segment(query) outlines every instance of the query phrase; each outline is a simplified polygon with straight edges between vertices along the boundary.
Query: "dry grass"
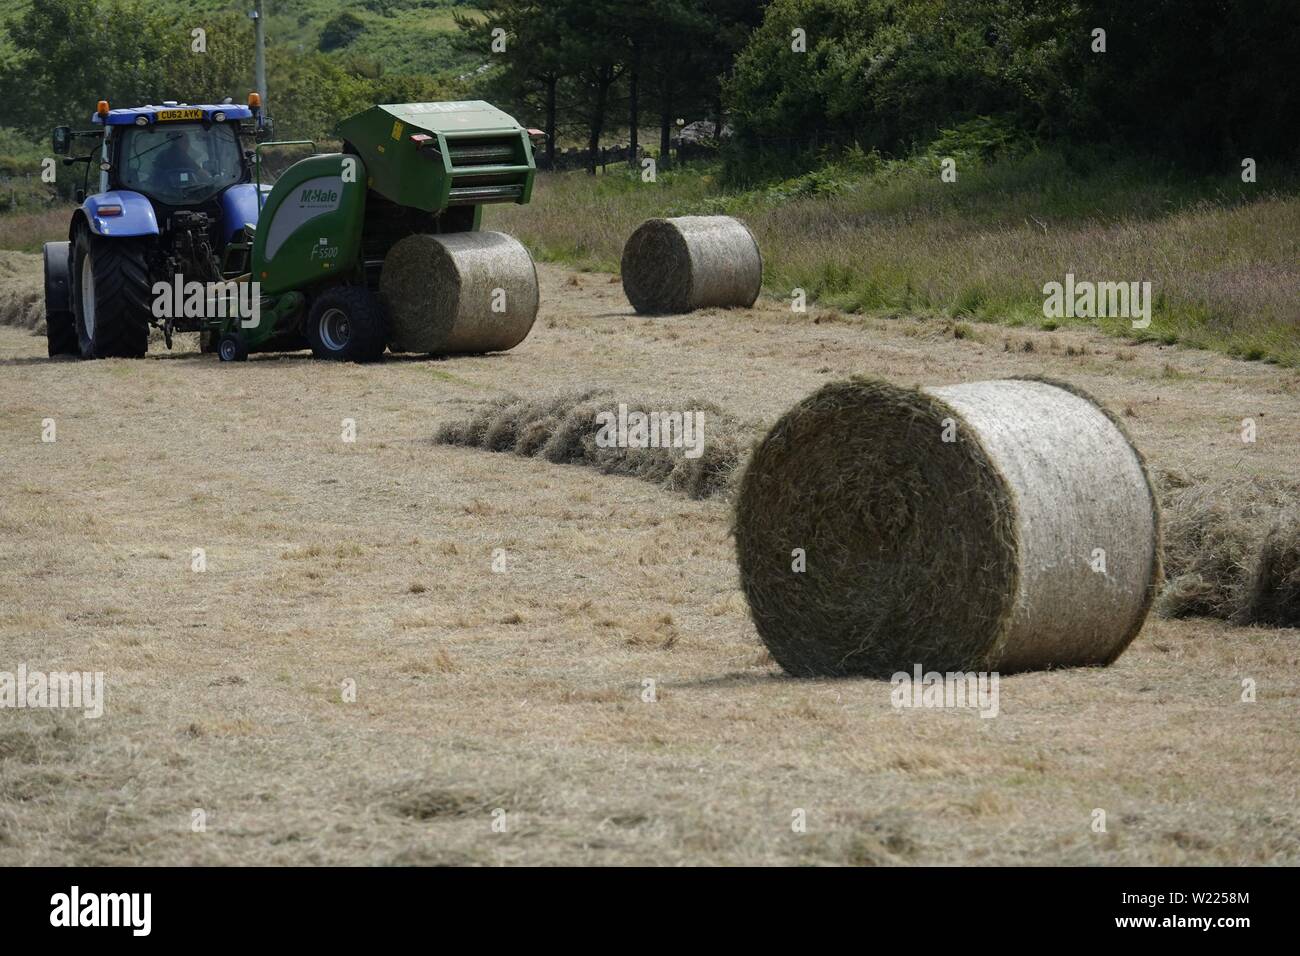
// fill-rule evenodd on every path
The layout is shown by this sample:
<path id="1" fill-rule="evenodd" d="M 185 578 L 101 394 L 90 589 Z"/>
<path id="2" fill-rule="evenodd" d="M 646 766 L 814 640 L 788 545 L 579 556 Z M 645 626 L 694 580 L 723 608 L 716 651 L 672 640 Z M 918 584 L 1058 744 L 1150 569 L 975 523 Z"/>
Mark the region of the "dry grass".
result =
<path id="1" fill-rule="evenodd" d="M 1241 468 L 1267 479 L 1291 477 L 1300 449 L 1296 373 L 1179 349 L 1127 345 L 1079 330 L 1023 331 L 1041 346 L 1029 354 L 954 336 L 939 322 L 807 321 L 775 306 L 652 320 L 638 318 L 604 275 L 567 287 L 568 271 L 541 268 L 543 311 L 531 336 L 511 353 L 438 362 L 391 359 L 365 368 L 263 356 L 233 368 L 187 350 L 138 361 L 48 362 L 38 338 L 0 327 L 0 667 L 87 668 L 106 672 L 107 711 L 100 721 L 39 710 L 0 711 L 0 865 L 47 863 L 810 863 L 1296 864 L 1300 859 L 1295 748 L 1300 655 L 1294 632 L 1206 620 L 1153 620 L 1112 668 L 1028 674 L 1003 680 L 998 719 L 951 711 L 892 711 L 887 682 L 787 680 L 763 653 L 738 591 L 726 502 L 667 494 L 654 485 L 525 457 L 430 444 L 430 430 L 472 414 L 484 399 L 591 387 L 628 395 L 689 395 L 767 423 L 831 376 L 858 372 L 926 385 L 1030 373 L 1069 378 L 1115 408 L 1133 407 L 1129 427 L 1155 467 L 1222 480 Z M 1259 442 L 1243 448 L 1238 422 L 1263 413 Z M 1050 339 L 1089 348 L 1083 359 L 1049 351 Z M 44 417 L 57 419 L 58 442 L 39 441 Z M 357 442 L 341 442 L 341 418 L 357 420 Z M 1091 831 L 1092 809 L 1107 809 L 1108 833 Z M 192 548 L 206 548 L 207 572 L 190 571 Z M 791 832 L 793 810 L 807 811 L 807 833 Z M 1257 682 L 1256 703 L 1241 701 L 1243 679 Z M 207 831 L 191 830 L 192 810 L 207 811 Z M 495 809 L 507 811 L 506 833 L 492 831 Z M 343 701 L 343 681 L 356 681 L 356 703 Z M 499 549 L 509 570 L 491 570 Z"/>
<path id="2" fill-rule="evenodd" d="M 37 212 L 25 212 L 0 215 L 0 250 L 38 252 L 45 241 L 67 240 L 72 207 L 61 205 Z"/>

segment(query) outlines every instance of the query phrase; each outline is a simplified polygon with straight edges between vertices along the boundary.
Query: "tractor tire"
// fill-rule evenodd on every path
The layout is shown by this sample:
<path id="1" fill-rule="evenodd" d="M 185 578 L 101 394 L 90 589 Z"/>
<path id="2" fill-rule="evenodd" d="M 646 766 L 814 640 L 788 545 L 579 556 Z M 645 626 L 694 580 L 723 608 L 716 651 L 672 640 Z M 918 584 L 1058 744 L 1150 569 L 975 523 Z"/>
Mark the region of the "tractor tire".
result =
<path id="1" fill-rule="evenodd" d="M 376 361 L 382 354 L 387 341 L 387 325 L 383 306 L 373 293 L 361 286 L 338 286 L 325 291 L 313 302 L 306 321 L 305 333 L 314 358 L 359 362 Z"/>
<path id="2" fill-rule="evenodd" d="M 75 326 L 75 318 L 70 306 L 69 269 L 69 256 L 70 243 L 66 242 L 48 242 L 43 245 L 43 263 L 46 333 L 49 357 L 81 354 Z"/>
<path id="3" fill-rule="evenodd" d="M 85 359 L 116 357 L 139 358 L 147 352 L 152 297 L 144 242 L 133 238 L 109 239 L 96 236 L 82 228 L 73 243 L 71 268 L 73 309 L 80 354 Z"/>
<path id="4" fill-rule="evenodd" d="M 58 312 L 56 313 L 46 313 L 46 331 L 48 355 L 50 358 L 69 355 L 80 356 L 80 347 L 75 324 L 75 316 L 70 312 Z"/>

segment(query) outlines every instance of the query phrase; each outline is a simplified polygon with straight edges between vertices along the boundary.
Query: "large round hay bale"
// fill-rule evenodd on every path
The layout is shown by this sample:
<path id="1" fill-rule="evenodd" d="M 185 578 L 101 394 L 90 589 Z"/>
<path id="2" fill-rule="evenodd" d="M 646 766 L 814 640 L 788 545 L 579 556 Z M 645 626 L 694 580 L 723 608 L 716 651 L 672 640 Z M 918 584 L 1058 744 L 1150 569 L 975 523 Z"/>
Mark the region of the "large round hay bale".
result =
<path id="1" fill-rule="evenodd" d="M 639 314 L 682 314 L 704 307 L 748 307 L 754 304 L 762 285 L 762 261 L 759 247 L 751 232 L 741 221 L 725 216 L 691 216 L 645 221 L 626 242 L 621 259 L 622 282 L 627 298 Z"/>
<path id="2" fill-rule="evenodd" d="M 994 381 L 916 390 L 864 378 L 826 385 L 784 414 L 757 448 L 741 481 L 734 526 L 742 584 L 759 633 L 775 660 L 792 675 L 889 675 L 921 665 L 927 670 L 1011 671 L 1109 663 L 1129 644 L 1145 619 L 1160 576 L 1159 508 L 1142 459 L 1116 420 L 1088 397 L 1067 386 L 1039 380 Z"/>
<path id="3" fill-rule="evenodd" d="M 539 299 L 537 274 L 528 250 L 514 238 L 497 232 L 464 232 L 434 235 L 419 234 L 406 237 L 394 244 L 385 258 L 380 279 L 380 295 L 386 305 L 390 324 L 390 348 L 394 351 L 445 354 L 504 351 L 514 347 L 528 335 L 538 312 Z"/>

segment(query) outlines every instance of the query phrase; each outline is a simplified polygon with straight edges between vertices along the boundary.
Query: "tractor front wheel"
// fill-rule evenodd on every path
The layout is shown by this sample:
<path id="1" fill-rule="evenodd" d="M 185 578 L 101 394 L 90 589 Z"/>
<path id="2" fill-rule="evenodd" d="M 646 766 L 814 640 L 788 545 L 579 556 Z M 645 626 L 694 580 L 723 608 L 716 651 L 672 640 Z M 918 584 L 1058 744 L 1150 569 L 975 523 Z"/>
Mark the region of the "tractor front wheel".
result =
<path id="1" fill-rule="evenodd" d="M 95 236 L 83 227 L 74 241 L 72 259 L 72 302 L 80 354 L 85 359 L 113 357 L 141 357 L 147 352 L 151 297 L 145 246 L 140 240 L 128 238 L 111 239 Z"/>
<path id="2" fill-rule="evenodd" d="M 305 332 L 315 358 L 361 362 L 374 361 L 382 355 L 387 339 L 383 305 L 368 289 L 358 286 L 340 286 L 324 292 L 315 299 L 308 315 Z"/>

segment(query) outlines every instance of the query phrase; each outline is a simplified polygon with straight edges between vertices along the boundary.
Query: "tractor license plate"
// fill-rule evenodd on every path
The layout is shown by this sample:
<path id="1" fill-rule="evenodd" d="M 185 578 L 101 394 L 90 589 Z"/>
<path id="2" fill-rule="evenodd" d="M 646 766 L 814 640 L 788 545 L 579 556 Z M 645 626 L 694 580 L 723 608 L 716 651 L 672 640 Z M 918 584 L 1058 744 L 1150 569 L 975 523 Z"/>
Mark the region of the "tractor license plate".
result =
<path id="1" fill-rule="evenodd" d="M 160 111 L 155 115 L 158 122 L 170 121 L 199 120 L 203 118 L 203 111 L 198 109 L 184 109 L 182 110 L 172 110 Z"/>

